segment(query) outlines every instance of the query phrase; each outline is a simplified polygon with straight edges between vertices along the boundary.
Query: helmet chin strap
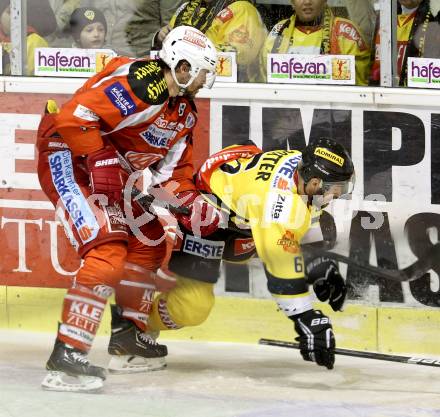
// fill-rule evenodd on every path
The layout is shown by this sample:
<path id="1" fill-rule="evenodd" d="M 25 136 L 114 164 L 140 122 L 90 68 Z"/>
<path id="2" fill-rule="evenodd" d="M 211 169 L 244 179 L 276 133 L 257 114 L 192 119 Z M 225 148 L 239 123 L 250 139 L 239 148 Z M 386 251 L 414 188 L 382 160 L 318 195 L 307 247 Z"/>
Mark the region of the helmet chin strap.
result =
<path id="1" fill-rule="evenodd" d="M 172 68 L 171 71 L 172 76 L 179 89 L 178 96 L 182 96 L 186 93 L 187 89 L 195 79 L 197 77 L 195 76 L 191 76 L 190 80 L 185 84 L 181 84 L 178 80 L 176 75 L 175 68 Z"/>

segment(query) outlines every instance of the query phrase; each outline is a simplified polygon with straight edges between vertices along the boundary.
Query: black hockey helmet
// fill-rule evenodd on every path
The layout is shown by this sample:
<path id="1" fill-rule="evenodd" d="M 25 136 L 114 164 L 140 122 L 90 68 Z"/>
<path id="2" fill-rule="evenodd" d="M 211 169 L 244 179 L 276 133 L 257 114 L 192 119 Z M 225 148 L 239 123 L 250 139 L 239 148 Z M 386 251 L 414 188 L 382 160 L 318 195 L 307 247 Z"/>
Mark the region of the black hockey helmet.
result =
<path id="1" fill-rule="evenodd" d="M 354 168 L 352 160 L 346 149 L 343 146 L 332 139 L 326 138 L 321 138 L 316 141 L 308 145 L 302 154 L 302 159 L 298 165 L 298 172 L 306 184 L 313 178 L 320 178 L 322 181 L 322 194 L 324 194 L 333 187 L 338 186 L 341 195 L 348 194 L 352 192 L 354 185 Z"/>

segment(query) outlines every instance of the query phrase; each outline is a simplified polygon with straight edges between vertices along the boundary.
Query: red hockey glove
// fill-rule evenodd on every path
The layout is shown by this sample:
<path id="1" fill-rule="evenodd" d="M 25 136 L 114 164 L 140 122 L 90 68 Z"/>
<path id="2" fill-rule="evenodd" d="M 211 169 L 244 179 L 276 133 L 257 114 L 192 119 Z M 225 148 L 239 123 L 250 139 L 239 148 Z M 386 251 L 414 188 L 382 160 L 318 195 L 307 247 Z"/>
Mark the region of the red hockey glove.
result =
<path id="1" fill-rule="evenodd" d="M 198 191 L 185 191 L 178 194 L 181 207 L 186 207 L 190 210 L 188 214 L 175 213 L 176 218 L 181 225 L 186 229 L 190 231 L 195 235 L 204 237 L 213 233 L 218 229 L 221 218 L 221 212 L 207 201 L 203 197 Z"/>
<path id="2" fill-rule="evenodd" d="M 108 205 L 112 205 L 116 202 L 121 200 L 125 181 L 122 168 L 120 165 L 118 156 L 115 150 L 107 146 L 106 148 L 90 153 L 87 158 L 87 166 L 89 173 L 91 190 L 93 194 L 102 194 L 108 197 Z"/>

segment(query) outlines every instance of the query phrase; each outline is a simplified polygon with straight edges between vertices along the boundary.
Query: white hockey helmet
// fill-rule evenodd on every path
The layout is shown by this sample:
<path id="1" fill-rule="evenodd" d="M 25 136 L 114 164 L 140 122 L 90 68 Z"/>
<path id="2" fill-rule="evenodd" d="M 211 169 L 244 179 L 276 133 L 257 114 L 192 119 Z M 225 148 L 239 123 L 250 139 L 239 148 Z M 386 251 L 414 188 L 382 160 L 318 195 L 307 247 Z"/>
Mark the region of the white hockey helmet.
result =
<path id="1" fill-rule="evenodd" d="M 162 47 L 159 53 L 159 57 L 170 67 L 173 78 L 179 87 L 183 90 L 187 88 L 194 80 L 198 75 L 202 69 L 206 69 L 208 72 L 204 87 L 211 88 L 215 81 L 217 60 L 217 53 L 214 45 L 207 36 L 197 29 L 187 26 L 180 26 L 170 31 L 163 42 Z M 191 67 L 190 72 L 191 78 L 186 84 L 179 83 L 175 72 L 176 66 L 183 60 L 187 61 Z"/>

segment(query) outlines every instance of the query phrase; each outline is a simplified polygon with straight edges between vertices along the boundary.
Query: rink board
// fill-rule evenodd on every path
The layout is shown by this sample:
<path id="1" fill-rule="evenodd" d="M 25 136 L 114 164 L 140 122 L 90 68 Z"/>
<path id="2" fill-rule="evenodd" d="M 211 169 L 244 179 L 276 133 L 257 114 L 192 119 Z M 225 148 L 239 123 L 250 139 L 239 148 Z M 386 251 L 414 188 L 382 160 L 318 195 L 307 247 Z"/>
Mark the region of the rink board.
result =
<path id="1" fill-rule="evenodd" d="M 321 135 L 331 135 L 350 149 L 357 171 L 357 182 L 353 200 L 348 206 L 343 201 L 333 205 L 330 210 L 335 222 L 339 241 L 336 250 L 357 262 L 367 262 L 389 268 L 403 268 L 415 261 L 432 245 L 440 240 L 440 92 L 347 87 L 282 86 L 219 85 L 198 99 L 199 122 L 195 136 L 196 167 L 210 154 L 225 146 L 251 138 L 265 150 L 290 148 L 301 149 L 311 140 Z M 66 241 L 62 229 L 55 219 L 53 209 L 40 189 L 36 172 L 35 138 L 41 111 L 47 98 L 55 98 L 61 105 L 80 84 L 78 80 L 41 80 L 4 77 L 0 81 L 0 128 L 0 239 L 2 246 L 0 269 L 0 326 L 13 329 L 20 328 L 43 331 L 54 331 L 60 310 L 62 295 L 79 265 L 79 260 Z M 438 340 L 440 292 L 438 259 L 429 278 L 398 285 L 342 267 L 343 274 L 358 291 L 348 295 L 352 303 L 344 314 L 333 315 L 339 346 L 388 352 L 440 353 Z M 263 270 L 257 261 L 248 266 L 224 270 L 216 291 L 219 296 L 213 314 L 203 326 L 171 333 L 167 337 L 254 342 L 260 337 L 292 339 L 292 325 L 276 309 L 268 294 Z M 364 226 L 374 221 L 381 217 L 381 225 L 372 231 Z M 101 331 L 108 333 L 108 315 Z"/>
<path id="2" fill-rule="evenodd" d="M 440 311 L 414 308 L 371 307 L 359 304 L 348 304 L 343 313 L 333 313 L 326 304 L 316 303 L 315 307 L 321 309 L 332 318 L 338 346 L 351 349 L 392 353 L 408 353 L 430 355 L 440 355 L 440 347 L 438 343 L 438 333 L 440 326 Z M 218 296 L 213 311 L 205 323 L 197 327 L 174 331 L 162 332 L 163 339 L 257 343 L 261 337 L 285 340 L 292 340 L 294 336 L 293 323 L 277 310 L 276 305 L 272 300 Z M 65 290 L 36 288 L 0 287 L 2 296 L 0 300 L 0 328 L 15 330 L 50 332 L 55 333 Z M 110 312 L 107 305 L 99 332 L 102 335 L 110 335 Z"/>

